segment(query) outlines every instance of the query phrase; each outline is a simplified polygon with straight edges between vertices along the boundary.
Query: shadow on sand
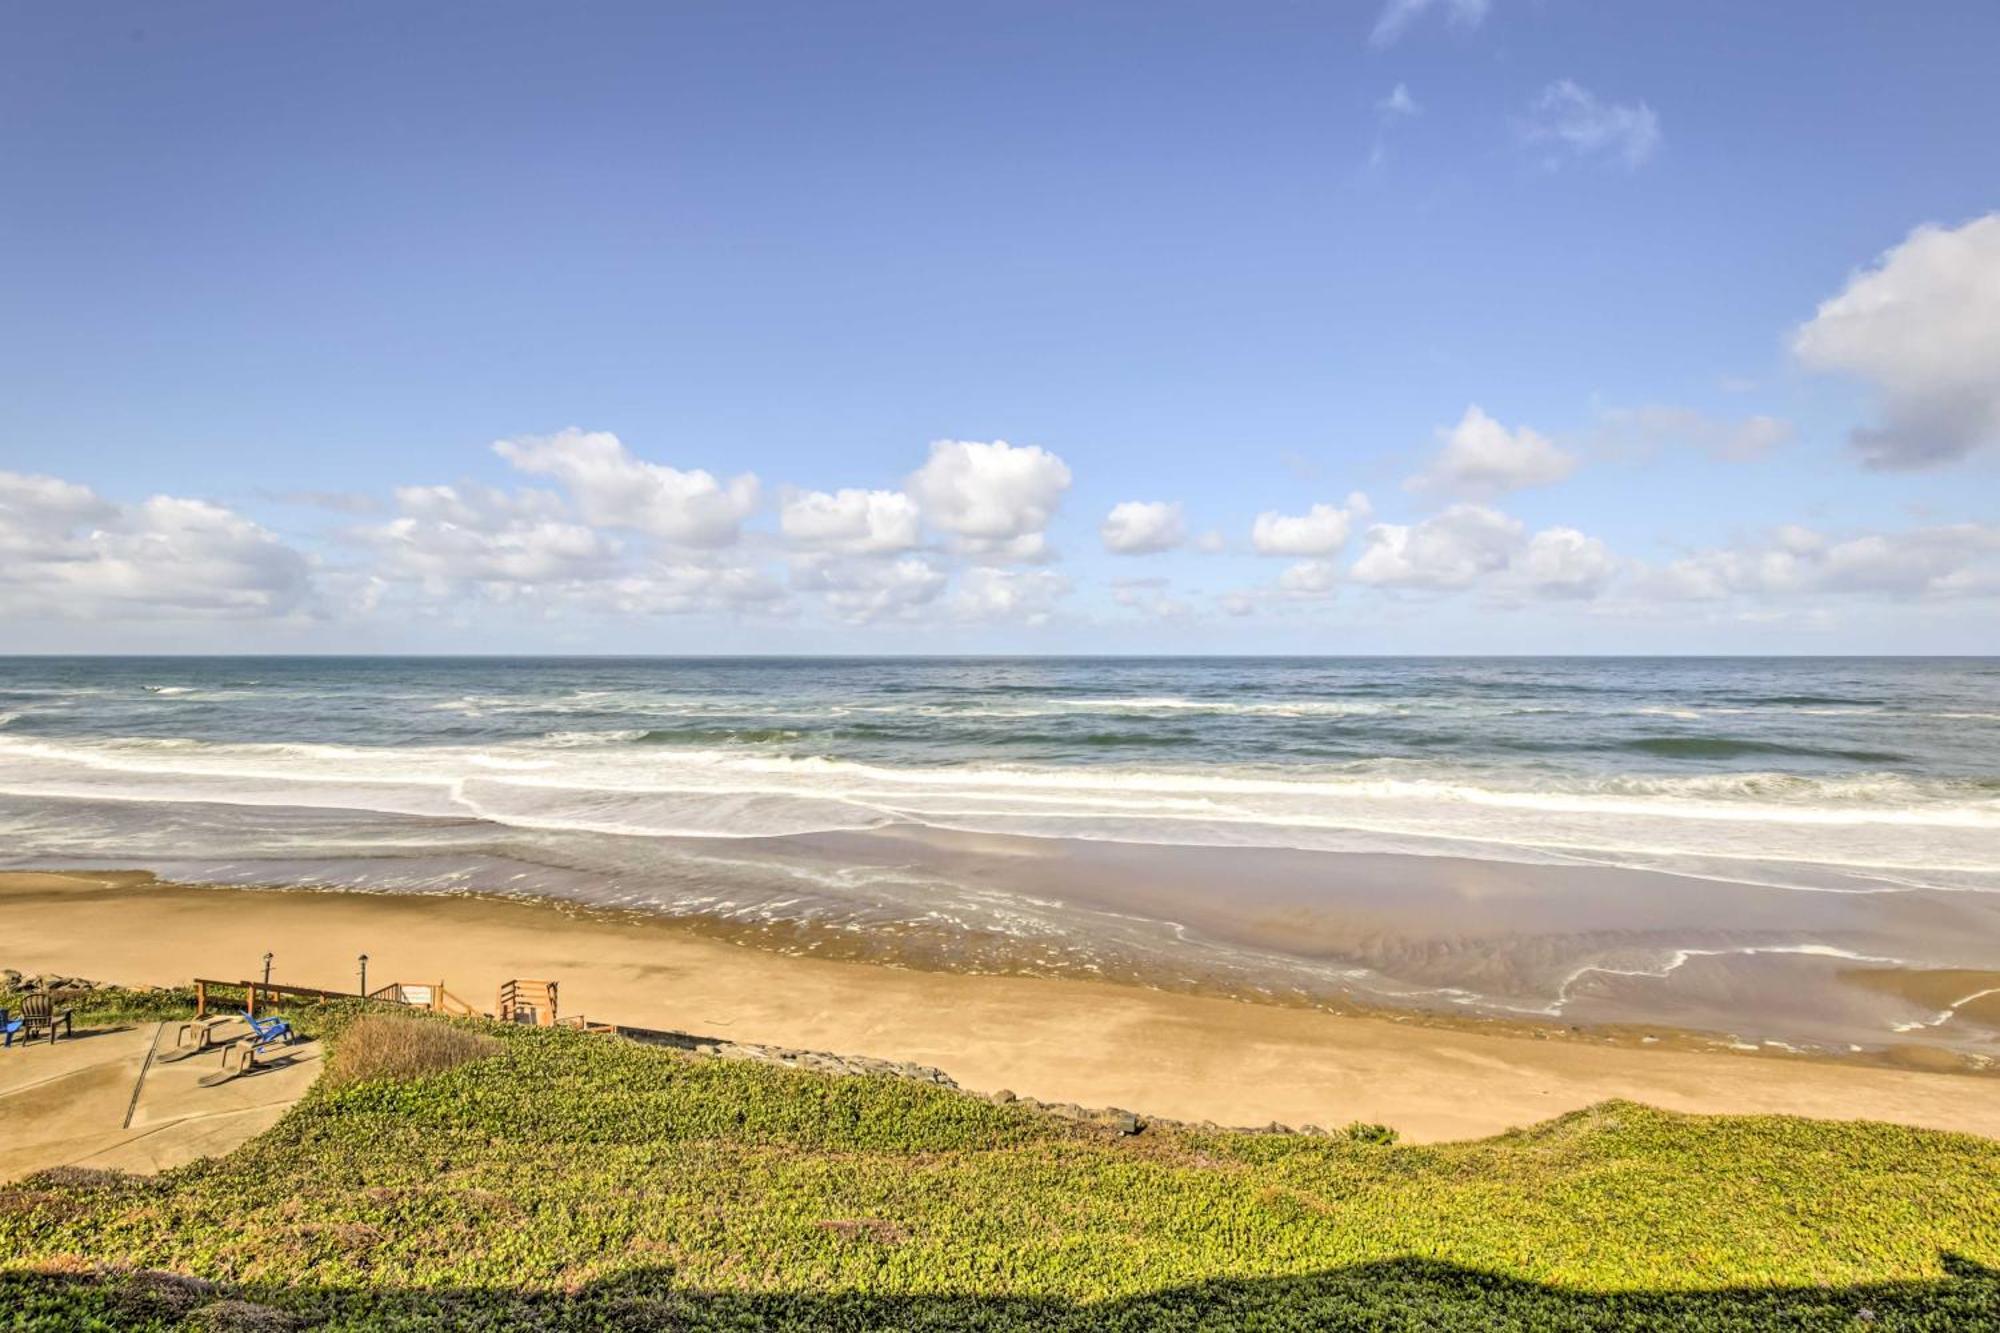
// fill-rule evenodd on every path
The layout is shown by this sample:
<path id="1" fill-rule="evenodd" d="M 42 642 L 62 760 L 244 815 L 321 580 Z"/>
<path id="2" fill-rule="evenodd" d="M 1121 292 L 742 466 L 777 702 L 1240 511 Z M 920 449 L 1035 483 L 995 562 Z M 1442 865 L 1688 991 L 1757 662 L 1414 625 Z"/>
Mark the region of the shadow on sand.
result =
<path id="1" fill-rule="evenodd" d="M 213 1283 L 144 1269 L 0 1272 L 0 1313 L 12 1316 L 14 1329 L 127 1328 L 233 1330 L 344 1328 L 539 1330 L 599 1329 L 980 1330 L 1257 1330 L 1386 1329 L 1428 1330 L 1757 1329 L 2000 1329 L 2000 1272 L 1947 1254 L 1939 1279 L 1842 1287 L 1745 1288 L 1678 1292 L 1583 1293 L 1414 1258 L 1367 1264 L 1302 1277 L 1213 1281 L 1090 1304 L 1011 1296 L 712 1292 L 676 1288 L 670 1267 L 640 1268 L 564 1293 L 531 1293 L 501 1288 L 356 1288 Z"/>

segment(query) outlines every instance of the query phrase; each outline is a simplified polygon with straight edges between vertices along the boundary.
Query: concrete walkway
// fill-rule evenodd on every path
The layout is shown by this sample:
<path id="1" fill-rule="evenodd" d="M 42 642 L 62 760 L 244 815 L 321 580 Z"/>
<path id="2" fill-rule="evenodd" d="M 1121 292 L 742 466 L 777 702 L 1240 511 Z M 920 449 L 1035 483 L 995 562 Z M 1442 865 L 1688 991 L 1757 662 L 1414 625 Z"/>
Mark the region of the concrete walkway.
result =
<path id="1" fill-rule="evenodd" d="M 0 1050 L 0 1181 L 12 1180 L 52 1166 L 76 1166 L 150 1174 L 201 1157 L 227 1152 L 270 1126 L 308 1088 L 320 1069 L 320 1045 L 310 1042 L 269 1052 L 275 1067 L 248 1074 L 212 1088 L 199 1087 L 199 1079 L 220 1069 L 219 1050 L 167 1064 L 154 1056 L 171 1050 L 176 1023 L 79 1031 L 71 1038 Z"/>

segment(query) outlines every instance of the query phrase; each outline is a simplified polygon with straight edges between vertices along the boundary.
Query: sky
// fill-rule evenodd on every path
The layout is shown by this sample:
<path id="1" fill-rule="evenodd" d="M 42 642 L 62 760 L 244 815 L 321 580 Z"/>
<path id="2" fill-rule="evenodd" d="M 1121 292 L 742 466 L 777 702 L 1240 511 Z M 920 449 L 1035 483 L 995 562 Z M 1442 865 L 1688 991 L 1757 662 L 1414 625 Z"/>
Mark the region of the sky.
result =
<path id="1" fill-rule="evenodd" d="M 1361 3 L 815 3 L 9 5 L 0 27 L 0 652 L 933 653 L 2000 653 L 2000 142 L 1991 81 L 2000 5 L 1378 0 Z"/>

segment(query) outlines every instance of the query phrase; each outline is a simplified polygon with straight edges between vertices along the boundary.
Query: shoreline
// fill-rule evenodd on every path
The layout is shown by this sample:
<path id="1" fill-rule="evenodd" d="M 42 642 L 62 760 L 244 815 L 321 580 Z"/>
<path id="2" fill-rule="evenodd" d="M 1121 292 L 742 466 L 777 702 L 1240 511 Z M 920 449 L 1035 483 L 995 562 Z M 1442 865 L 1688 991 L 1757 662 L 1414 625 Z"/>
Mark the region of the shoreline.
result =
<path id="1" fill-rule="evenodd" d="M 196 886 L 159 881 L 147 872 L 0 872 L 0 910 L 12 924 L 6 966 L 159 985 L 255 974 L 267 949 L 277 955 L 273 978 L 289 984 L 352 988 L 358 953 L 369 953 L 369 984 L 439 982 L 483 1010 L 502 979 L 539 976 L 560 981 L 563 1014 L 812 1050 L 833 1051 L 938 1067 L 969 1089 L 1227 1124 L 1382 1122 L 1416 1142 L 1484 1136 L 1616 1097 L 1683 1111 L 1884 1120 L 2000 1137 L 2000 1099 L 1988 1077 L 1846 1060 L 1732 1051 L 1659 1028 L 1562 1032 L 1562 1027 L 1393 1013 L 1346 1013 L 1064 978 L 933 971 L 792 955 L 711 938 L 668 919 L 608 916 L 567 905 L 505 898 Z"/>
<path id="2" fill-rule="evenodd" d="M 1583 1029 L 1604 1040 L 1716 1050 L 1748 1043 L 1822 1058 L 1932 1067 L 2000 1068 L 2000 1004 L 1966 997 L 2000 989 L 2000 895 L 1921 889 L 1875 892 L 1806 890 L 1655 869 L 1422 854 L 1249 847 L 1168 847 L 1152 843 L 956 831 L 906 823 L 860 832 L 640 841 L 586 837 L 494 845 L 481 830 L 393 824 L 358 832 L 348 846 L 296 812 L 252 834 L 253 860 L 181 849 L 174 828 L 111 835 L 86 819 L 72 851 L 40 864 L 88 874 L 110 866 L 143 867 L 172 882 L 237 888 L 542 902 L 574 915 L 634 925 L 665 921 L 682 931 L 791 955 L 952 974 L 1059 977 L 1358 1014 L 1554 1034 Z M 1939 975 L 1962 989 L 1938 999 Z"/>

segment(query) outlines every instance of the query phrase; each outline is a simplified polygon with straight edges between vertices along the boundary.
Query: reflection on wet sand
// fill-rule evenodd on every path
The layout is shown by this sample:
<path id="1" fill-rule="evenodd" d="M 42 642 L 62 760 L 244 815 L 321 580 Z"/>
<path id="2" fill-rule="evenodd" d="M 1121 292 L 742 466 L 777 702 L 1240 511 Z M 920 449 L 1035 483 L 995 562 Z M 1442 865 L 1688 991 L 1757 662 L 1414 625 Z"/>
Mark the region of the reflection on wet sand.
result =
<path id="1" fill-rule="evenodd" d="M 2000 1055 L 2000 995 L 1979 994 L 2000 976 L 2000 895 L 1929 890 L 1812 891 L 1600 866 L 1249 848 L 1190 847 L 897 828 L 767 839 L 647 839 L 643 863 L 610 860 L 601 841 L 574 848 L 560 838 L 452 853 L 449 857 L 147 862 L 171 878 L 237 883 L 356 887 L 405 893 L 470 892 L 545 898 L 598 910 L 671 916 L 696 929 L 777 950 L 953 971 L 1072 975 L 1334 1008 L 1379 1006 L 1589 1025 L 1659 1026 L 1837 1052 L 1905 1045 L 1943 1048 L 1980 1061 Z"/>

